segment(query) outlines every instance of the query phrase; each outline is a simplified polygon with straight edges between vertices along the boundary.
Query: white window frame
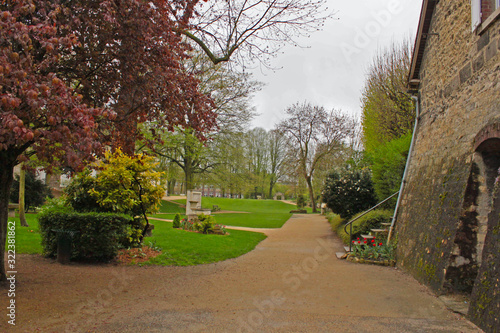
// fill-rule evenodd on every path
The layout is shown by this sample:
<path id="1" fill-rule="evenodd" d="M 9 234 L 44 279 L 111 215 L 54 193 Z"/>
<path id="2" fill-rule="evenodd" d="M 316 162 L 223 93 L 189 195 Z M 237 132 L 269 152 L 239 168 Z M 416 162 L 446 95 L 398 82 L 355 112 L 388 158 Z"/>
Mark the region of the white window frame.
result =
<path id="1" fill-rule="evenodd" d="M 472 31 L 476 31 L 477 28 L 481 25 L 482 21 L 481 4 L 481 0 L 471 0 L 471 15 Z M 496 0 L 497 4 L 499 0 Z"/>
<path id="2" fill-rule="evenodd" d="M 496 9 L 500 8 L 500 0 L 496 0 Z"/>

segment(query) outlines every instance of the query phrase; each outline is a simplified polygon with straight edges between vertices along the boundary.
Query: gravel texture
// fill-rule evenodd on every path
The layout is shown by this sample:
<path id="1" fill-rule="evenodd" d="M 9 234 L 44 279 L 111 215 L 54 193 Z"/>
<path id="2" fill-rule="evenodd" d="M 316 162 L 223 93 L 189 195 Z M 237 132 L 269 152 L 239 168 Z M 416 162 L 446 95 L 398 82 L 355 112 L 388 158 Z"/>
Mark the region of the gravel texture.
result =
<path id="1" fill-rule="evenodd" d="M 295 215 L 280 229 L 262 229 L 268 236 L 255 250 L 238 258 L 214 264 L 186 267 L 145 267 L 110 265 L 85 265 L 79 264 L 61 265 L 52 260 L 32 255 L 17 256 L 18 273 L 16 283 L 16 327 L 8 325 L 5 314 L 0 317 L 0 331 L 35 332 L 358 332 L 481 332 L 473 324 L 447 309 L 441 301 L 411 277 L 394 268 L 357 264 L 336 259 L 335 252 L 342 250 L 342 244 L 331 232 L 325 218 L 317 215 Z M 1 308 L 7 309 L 7 291 L 2 289 Z"/>

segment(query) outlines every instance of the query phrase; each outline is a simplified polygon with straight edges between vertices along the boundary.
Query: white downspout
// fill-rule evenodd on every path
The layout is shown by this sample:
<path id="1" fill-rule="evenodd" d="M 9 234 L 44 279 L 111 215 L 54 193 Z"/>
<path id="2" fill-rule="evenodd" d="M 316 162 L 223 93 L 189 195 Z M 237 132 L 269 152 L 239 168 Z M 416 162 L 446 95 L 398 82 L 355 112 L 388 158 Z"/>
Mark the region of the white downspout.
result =
<path id="1" fill-rule="evenodd" d="M 416 104 L 415 110 L 416 108 L 416 115 L 414 127 L 412 135 L 411 145 L 410 146 L 409 151 L 401 184 L 398 197 L 397 202 L 389 231 L 387 241 L 387 243 L 390 243 L 394 227 L 396 221 L 396 217 L 399 209 L 400 203 L 402 197 L 404 186 L 406 182 L 407 173 L 409 167 L 412 154 L 415 140 L 416 136 L 417 128 L 420 116 L 420 109 L 419 100 L 418 96 L 412 96 L 412 98 Z"/>

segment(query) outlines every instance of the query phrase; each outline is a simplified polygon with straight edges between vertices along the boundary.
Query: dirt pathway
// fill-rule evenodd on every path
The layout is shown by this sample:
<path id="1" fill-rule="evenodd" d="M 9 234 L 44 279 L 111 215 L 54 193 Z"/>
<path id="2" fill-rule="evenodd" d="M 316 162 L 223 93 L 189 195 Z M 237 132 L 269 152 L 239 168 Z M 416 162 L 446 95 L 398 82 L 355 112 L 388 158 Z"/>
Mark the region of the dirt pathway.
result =
<path id="1" fill-rule="evenodd" d="M 334 253 L 341 249 L 341 244 L 332 235 L 325 219 L 317 215 L 294 215 L 281 229 L 265 230 L 269 237 L 257 246 L 255 250 L 238 258 L 219 263 L 192 267 L 141 267 L 60 265 L 51 260 L 29 255 L 18 257 L 19 274 L 16 289 L 17 314 L 15 331 L 24 332 L 271 332 L 375 332 L 379 331 L 400 332 L 479 332 L 472 324 L 446 309 L 440 301 L 412 278 L 393 268 L 355 264 L 335 259 Z M 0 332 L 6 331 L 5 315 L 1 315 Z M 6 294 L 3 292 L 1 308 L 5 309 Z"/>

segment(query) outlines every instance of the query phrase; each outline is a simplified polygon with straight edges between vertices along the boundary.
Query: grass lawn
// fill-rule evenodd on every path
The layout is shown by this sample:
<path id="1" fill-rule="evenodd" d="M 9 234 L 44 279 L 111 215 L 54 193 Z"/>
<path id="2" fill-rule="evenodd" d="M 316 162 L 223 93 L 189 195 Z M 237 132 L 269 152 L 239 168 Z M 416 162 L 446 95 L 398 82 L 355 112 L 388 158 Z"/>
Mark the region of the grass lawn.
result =
<path id="1" fill-rule="evenodd" d="M 254 249 L 259 242 L 266 238 L 265 234 L 245 231 L 230 230 L 230 235 L 205 235 L 172 228 L 172 223 L 168 222 L 158 221 L 150 220 L 155 226 L 153 233 L 153 237 L 149 237 L 144 240 L 144 245 L 148 245 L 152 242 L 163 249 L 161 255 L 144 264 L 147 265 L 159 265 L 164 266 L 168 265 L 183 266 L 211 263 L 237 257 Z M 21 227 L 18 217 L 8 219 L 16 222 L 16 253 L 21 254 L 42 254 L 41 237 L 36 214 L 27 214 L 26 216 L 29 227 Z"/>
<path id="2" fill-rule="evenodd" d="M 26 214 L 26 219 L 30 227 L 21 227 L 19 217 L 13 218 L 9 217 L 7 221 L 15 221 L 16 225 L 15 233 L 16 249 L 16 253 L 23 254 L 34 254 L 42 252 L 41 240 L 41 236 L 39 232 L 38 222 L 35 214 Z"/>
<path id="3" fill-rule="evenodd" d="M 291 205 L 280 201 L 268 200 L 240 199 L 234 199 L 207 197 L 202 197 L 202 208 L 211 209 L 214 205 L 218 205 L 221 210 L 230 211 L 240 211 L 245 213 L 214 214 L 217 223 L 225 225 L 259 228 L 279 228 L 293 215 L 288 212 L 291 210 L 296 209 L 296 205 Z M 175 201 L 184 204 L 187 200 L 177 200 Z"/>
<path id="4" fill-rule="evenodd" d="M 163 249 L 162 254 L 155 258 L 151 259 L 142 265 L 167 265 L 184 266 L 211 263 L 237 257 L 242 255 L 254 249 L 257 244 L 267 237 L 264 234 L 252 232 L 233 230 L 229 230 L 230 235 L 206 235 L 172 228 L 172 222 L 154 221 L 155 229 L 152 236 L 145 239 L 144 244 L 147 245 L 151 242 Z"/>

